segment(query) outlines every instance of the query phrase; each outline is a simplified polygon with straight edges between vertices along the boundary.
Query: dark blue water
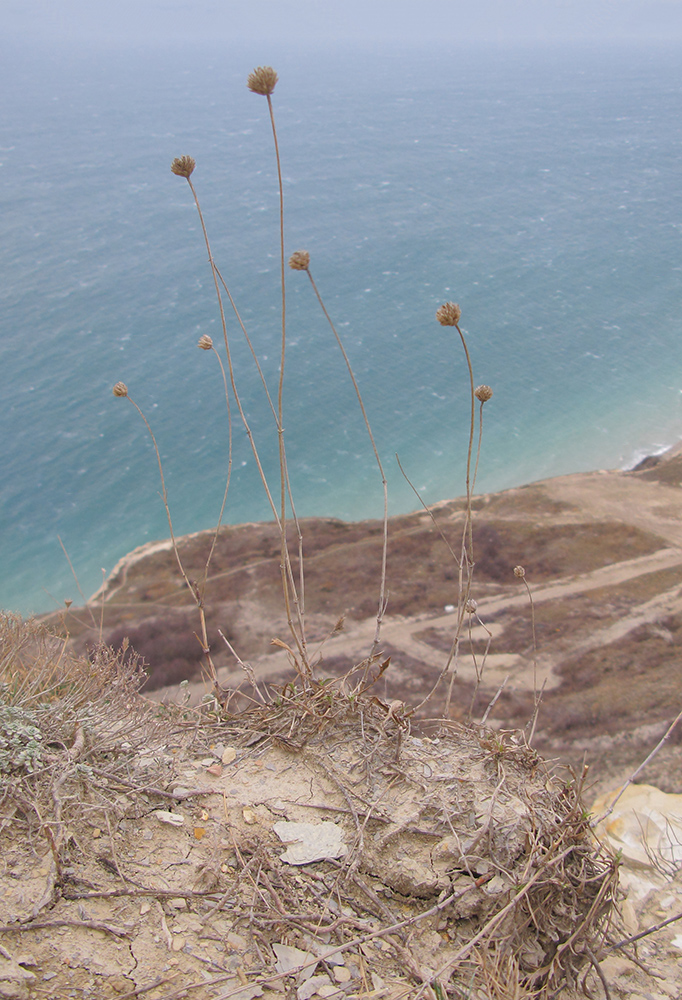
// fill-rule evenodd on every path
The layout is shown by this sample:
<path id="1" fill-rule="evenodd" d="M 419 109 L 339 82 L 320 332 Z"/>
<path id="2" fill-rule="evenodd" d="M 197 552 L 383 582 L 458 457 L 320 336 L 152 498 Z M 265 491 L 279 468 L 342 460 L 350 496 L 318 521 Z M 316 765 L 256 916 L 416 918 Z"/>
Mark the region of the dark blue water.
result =
<path id="1" fill-rule="evenodd" d="M 459 301 L 477 381 L 490 384 L 478 485 L 483 492 L 582 469 L 625 466 L 682 438 L 682 173 L 682 61 L 678 50 L 479 50 L 464 52 L 283 52 L 274 60 L 281 78 L 274 97 L 284 171 L 287 253 L 304 246 L 312 255 L 312 270 L 354 365 L 389 478 L 391 512 L 414 509 L 418 503 L 394 462 L 396 452 L 426 503 L 462 493 L 468 425 L 468 383 L 461 346 L 433 317 L 441 301 Z M 195 346 L 201 333 L 222 338 L 206 254 L 187 182 L 169 172 L 172 158 L 185 152 L 196 158 L 195 181 L 212 238 L 215 257 L 241 310 L 272 391 L 276 391 L 279 359 L 278 202 L 267 103 L 245 89 L 252 55 L 208 50 L 3 53 L 2 76 L 0 296 L 0 607 L 41 611 L 78 594 L 57 538 L 61 537 L 87 594 L 131 548 L 168 534 L 152 443 L 132 405 L 111 395 L 113 383 L 124 380 L 159 439 L 176 533 L 198 530 L 216 523 L 227 460 L 226 414 L 215 358 Z M 342 359 L 314 300 L 305 274 L 288 272 L 289 336 L 284 403 L 289 464 L 298 513 L 359 518 L 381 516 L 382 488 Z M 235 322 L 229 323 L 240 389 L 267 473 L 277 489 L 277 442 L 271 416 Z M 245 434 L 235 422 L 232 481 L 225 520 L 234 523 L 270 517 Z"/>

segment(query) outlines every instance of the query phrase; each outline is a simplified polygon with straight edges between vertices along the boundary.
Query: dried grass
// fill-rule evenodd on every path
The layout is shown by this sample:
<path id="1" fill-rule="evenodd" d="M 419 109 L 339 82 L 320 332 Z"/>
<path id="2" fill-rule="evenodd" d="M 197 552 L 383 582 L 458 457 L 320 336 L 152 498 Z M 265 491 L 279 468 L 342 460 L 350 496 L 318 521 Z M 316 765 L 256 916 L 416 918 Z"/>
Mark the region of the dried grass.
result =
<path id="1" fill-rule="evenodd" d="M 581 784 L 569 773 L 555 774 L 518 735 L 452 724 L 436 738 L 414 738 L 410 733 L 410 713 L 402 703 L 387 705 L 352 683 L 352 675 L 302 691 L 292 683 L 275 694 L 270 704 L 255 706 L 220 727 L 223 736 L 236 746 L 252 744 L 257 733 L 260 747 L 277 746 L 296 761 L 295 768 L 320 777 L 329 793 L 305 803 L 308 810 L 345 826 L 351 846 L 345 860 L 309 866 L 312 875 L 279 863 L 270 844 L 258 843 L 258 871 L 248 917 L 266 955 L 272 942 L 283 939 L 308 948 L 310 935 L 335 953 L 356 952 L 379 938 L 387 943 L 381 975 L 403 976 L 402 997 L 460 997 L 500 1000 L 549 996 L 565 984 L 574 984 L 594 954 L 601 954 L 612 915 L 617 883 L 617 863 L 594 838 L 581 799 Z M 435 933 L 440 941 L 434 952 L 425 945 Z M 286 779 L 283 775 L 281 795 L 286 799 Z M 264 986 L 270 976 L 255 981 Z"/>
<path id="2" fill-rule="evenodd" d="M 248 936 L 262 961 L 249 978 L 250 987 L 277 982 L 296 988 L 301 969 L 286 975 L 274 967 L 273 945 L 282 942 L 306 949 L 325 947 L 326 962 L 343 953 L 380 976 L 383 996 L 503 1000 L 548 997 L 565 983 L 573 983 L 602 949 L 612 911 L 617 879 L 616 865 L 594 839 L 581 800 L 580 782 L 553 772 L 518 734 L 493 732 L 480 726 L 437 723 L 439 735 L 416 737 L 410 731 L 411 711 L 401 703 L 386 704 L 371 694 L 372 683 L 388 665 L 377 657 L 334 681 L 293 682 L 268 694 L 266 701 L 231 718 L 215 695 L 197 712 L 167 712 L 137 694 L 143 676 L 135 663 L 102 646 L 91 661 L 71 657 L 61 640 L 40 624 L 5 615 L 0 621 L 0 657 L 5 719 L 10 709 L 28 713 L 39 731 L 40 760 L 30 769 L 19 761 L 1 778 L 0 834 L 49 847 L 50 867 L 42 895 L 21 922 L 0 928 L 3 933 L 67 925 L 116 935 L 129 933 L 112 920 L 92 922 L 50 913 L 58 898 L 74 900 L 112 895 L 111 890 L 79 889 L 66 863 L 81 824 L 108 829 L 111 854 L 101 860 L 125 881 L 114 895 L 187 896 L 204 921 L 219 911 Z M 282 762 L 282 774 L 275 777 L 277 794 L 287 799 L 287 773 L 293 768 L 325 791 L 293 806 L 318 819 L 331 819 L 345 832 L 347 856 L 295 868 L 283 862 L 273 833 L 248 834 L 226 822 L 236 861 L 229 874 L 208 859 L 201 884 L 170 892 L 141 885 L 121 867 L 112 831 L 123 815 L 134 816 L 187 794 L 169 791 L 172 767 L 154 758 L 154 748 L 172 739 L 178 746 L 208 739 L 228 741 L 243 754 Z M 210 984 L 204 980 L 183 987 L 198 990 Z"/>

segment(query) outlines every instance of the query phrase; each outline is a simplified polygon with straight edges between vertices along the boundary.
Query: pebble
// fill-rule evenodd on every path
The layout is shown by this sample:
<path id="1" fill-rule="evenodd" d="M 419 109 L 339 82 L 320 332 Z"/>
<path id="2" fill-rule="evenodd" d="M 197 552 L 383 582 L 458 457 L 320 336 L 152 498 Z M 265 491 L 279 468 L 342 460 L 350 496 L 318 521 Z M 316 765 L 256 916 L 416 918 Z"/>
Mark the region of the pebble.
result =
<path id="1" fill-rule="evenodd" d="M 298 1000 L 306 1000 L 315 995 L 320 995 L 319 991 L 323 988 L 329 986 L 335 993 L 336 991 L 327 975 L 318 975 L 310 978 L 297 988 L 297 994 Z"/>
<path id="2" fill-rule="evenodd" d="M 155 810 L 153 813 L 159 822 L 169 825 L 176 826 L 182 826 L 186 820 L 183 815 L 164 810 Z"/>

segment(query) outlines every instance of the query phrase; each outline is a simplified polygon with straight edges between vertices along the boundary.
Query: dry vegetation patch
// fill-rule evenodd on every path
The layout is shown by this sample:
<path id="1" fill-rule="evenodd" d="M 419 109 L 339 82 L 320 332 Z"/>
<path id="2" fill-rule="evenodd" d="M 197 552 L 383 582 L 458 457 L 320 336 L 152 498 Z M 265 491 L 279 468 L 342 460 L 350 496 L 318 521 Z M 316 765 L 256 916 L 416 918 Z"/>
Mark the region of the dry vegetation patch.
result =
<path id="1" fill-rule="evenodd" d="M 304 996 L 453 997 L 501 998 L 546 995 L 577 978 L 607 932 L 616 884 L 616 865 L 593 841 L 576 781 L 551 771 L 519 736 L 452 724 L 428 737 L 411 735 L 408 710 L 363 692 L 368 679 L 361 670 L 339 682 L 313 683 L 306 693 L 290 683 L 269 703 L 230 718 L 214 699 L 200 711 L 166 710 L 138 696 L 138 669 L 103 647 L 96 663 L 72 658 L 44 627 L 7 617 L 2 634 L 3 732 L 14 736 L 0 773 L 4 922 L 0 927 L 0 994 L 7 997 L 148 995 L 153 1000 L 175 997 L 257 996 L 276 987 Z M 312 856 L 294 862 L 284 856 L 300 843 L 312 845 Z M 23 714 L 23 730 L 10 709 Z"/>

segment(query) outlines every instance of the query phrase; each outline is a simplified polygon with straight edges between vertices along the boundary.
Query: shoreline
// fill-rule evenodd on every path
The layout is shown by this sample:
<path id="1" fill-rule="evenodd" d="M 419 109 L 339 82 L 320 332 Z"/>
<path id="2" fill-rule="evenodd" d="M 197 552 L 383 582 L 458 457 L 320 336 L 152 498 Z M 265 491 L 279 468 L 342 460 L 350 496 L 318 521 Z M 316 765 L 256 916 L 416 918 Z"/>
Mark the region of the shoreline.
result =
<path id="1" fill-rule="evenodd" d="M 474 500 L 505 495 L 517 490 L 528 489 L 541 484 L 572 479 L 579 476 L 597 476 L 629 474 L 652 469 L 682 454 L 682 440 L 672 445 L 646 455 L 629 468 L 596 469 L 585 472 L 567 473 L 545 479 L 533 480 L 524 484 L 488 493 L 474 493 Z M 105 580 L 87 600 L 86 606 L 99 602 L 117 578 L 125 579 L 128 573 L 137 563 L 157 553 L 173 551 L 171 537 L 146 542 L 134 548 L 119 559 Z M 324 515 L 308 515 L 300 518 L 301 523 L 324 522 L 350 526 L 360 526 L 380 522 L 379 518 L 365 518 L 347 521 L 340 518 Z M 275 524 L 274 520 L 262 521 L 251 521 L 221 525 L 221 532 L 271 529 Z M 175 537 L 179 547 L 215 534 L 215 526 Z M 464 502 L 464 496 L 436 501 L 426 506 L 431 512 Z M 389 523 L 426 513 L 424 507 L 418 507 L 411 511 L 389 515 Z M 106 599 L 110 600 L 118 589 L 118 584 Z"/>

